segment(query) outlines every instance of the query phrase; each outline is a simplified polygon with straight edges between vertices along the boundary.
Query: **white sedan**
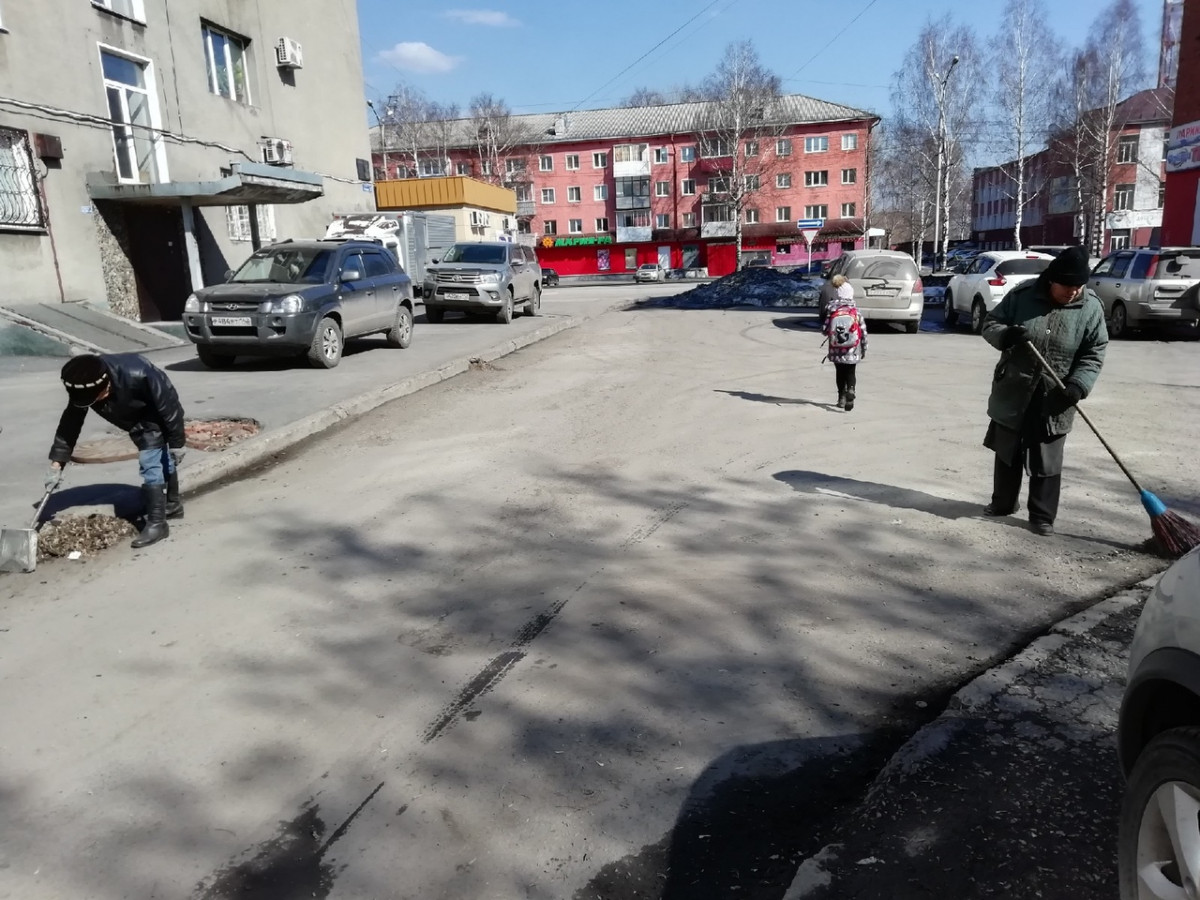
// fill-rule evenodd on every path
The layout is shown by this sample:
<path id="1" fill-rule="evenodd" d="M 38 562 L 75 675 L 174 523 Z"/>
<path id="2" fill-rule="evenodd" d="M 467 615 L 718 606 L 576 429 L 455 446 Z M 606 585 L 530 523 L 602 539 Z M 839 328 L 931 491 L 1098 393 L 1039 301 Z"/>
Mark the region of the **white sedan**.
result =
<path id="1" fill-rule="evenodd" d="M 1026 251 L 986 251 L 978 255 L 966 271 L 951 278 L 944 293 L 945 323 L 948 328 L 956 325 L 961 315 L 969 314 L 972 331 L 977 334 L 981 332 L 985 315 L 995 307 L 1012 288 L 1039 275 L 1054 258 L 1048 254 Z"/>

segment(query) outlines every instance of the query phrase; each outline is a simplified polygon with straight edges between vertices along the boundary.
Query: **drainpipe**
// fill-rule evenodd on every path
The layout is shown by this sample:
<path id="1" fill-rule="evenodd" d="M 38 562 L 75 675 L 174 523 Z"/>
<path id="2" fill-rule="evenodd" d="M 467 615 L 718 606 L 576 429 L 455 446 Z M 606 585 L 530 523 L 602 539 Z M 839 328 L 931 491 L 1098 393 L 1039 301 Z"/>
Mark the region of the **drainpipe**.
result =
<path id="1" fill-rule="evenodd" d="M 45 189 L 45 176 L 40 176 L 38 180 L 38 192 L 46 227 L 46 231 L 50 241 L 57 284 L 61 303 L 65 303 L 66 301 L 59 257 L 51 223 L 49 204 Z"/>

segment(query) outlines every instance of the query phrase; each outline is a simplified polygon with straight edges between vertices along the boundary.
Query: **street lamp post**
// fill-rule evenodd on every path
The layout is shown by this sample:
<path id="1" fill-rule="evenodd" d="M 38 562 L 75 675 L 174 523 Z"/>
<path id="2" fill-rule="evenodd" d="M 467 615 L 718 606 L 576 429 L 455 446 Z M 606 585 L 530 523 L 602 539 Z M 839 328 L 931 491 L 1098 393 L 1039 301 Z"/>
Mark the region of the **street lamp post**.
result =
<path id="1" fill-rule="evenodd" d="M 371 100 L 367 100 L 367 104 L 375 116 L 379 128 L 380 136 L 380 148 L 382 163 L 382 167 L 385 181 L 389 177 L 384 124 L 374 104 Z"/>
<path id="2" fill-rule="evenodd" d="M 945 159 L 946 145 L 945 99 L 948 80 L 960 58 L 956 55 L 952 59 L 944 77 L 940 79 L 938 87 L 937 166 L 935 193 L 934 250 L 934 270 L 940 271 L 939 265 L 944 265 L 945 249 L 942 233 L 942 213 L 943 195 L 948 196 L 948 167 Z M 948 237 L 949 214 L 947 210 L 945 225 Z M 945 172 L 945 188 L 943 182 Z"/>

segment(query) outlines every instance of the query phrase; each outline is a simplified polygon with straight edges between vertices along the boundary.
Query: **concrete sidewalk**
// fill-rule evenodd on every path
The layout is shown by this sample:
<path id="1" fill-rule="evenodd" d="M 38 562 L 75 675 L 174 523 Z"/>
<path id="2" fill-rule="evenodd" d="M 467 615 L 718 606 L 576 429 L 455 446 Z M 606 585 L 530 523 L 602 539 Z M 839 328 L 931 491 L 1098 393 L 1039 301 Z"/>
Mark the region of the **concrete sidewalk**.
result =
<path id="1" fill-rule="evenodd" d="M 361 415 L 385 403 L 466 371 L 472 359 L 491 361 L 581 323 L 608 310 L 626 305 L 637 293 L 609 287 L 546 292 L 540 317 L 518 317 L 509 325 L 457 318 L 435 325 L 427 323 L 419 311 L 412 346 L 405 350 L 388 348 L 380 336 L 348 342 L 343 360 L 334 370 L 315 370 L 293 360 L 242 358 L 232 370 L 212 371 L 200 364 L 191 345 L 147 352 L 146 356 L 167 372 L 179 392 L 188 418 L 252 418 L 263 425 L 262 434 L 220 452 L 189 451 L 181 467 L 181 485 L 186 494 L 235 475 L 343 421 Z M 26 527 L 42 492 L 48 452 L 67 397 L 57 376 L 64 360 L 60 357 L 0 357 L 0 460 L 0 525 Z M 131 497 L 136 504 L 137 462 L 69 466 L 62 489 L 51 498 L 47 515 L 77 507 L 120 504 Z M 121 433 L 98 416 L 88 416 L 80 441 Z"/>

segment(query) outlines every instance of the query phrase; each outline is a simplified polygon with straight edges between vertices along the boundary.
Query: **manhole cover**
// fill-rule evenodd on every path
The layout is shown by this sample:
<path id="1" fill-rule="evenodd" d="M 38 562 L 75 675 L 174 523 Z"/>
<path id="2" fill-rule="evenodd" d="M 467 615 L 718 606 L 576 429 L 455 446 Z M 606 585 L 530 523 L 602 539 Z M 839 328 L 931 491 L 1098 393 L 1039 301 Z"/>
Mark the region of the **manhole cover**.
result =
<path id="1" fill-rule="evenodd" d="M 252 419 L 239 417 L 235 418 L 185 419 L 186 444 L 188 448 L 205 451 L 219 451 L 261 432 L 261 424 Z M 136 459 L 139 451 L 127 435 L 111 435 L 80 442 L 76 445 L 71 458 L 72 462 L 83 464 L 94 464 L 115 462 Z"/>

